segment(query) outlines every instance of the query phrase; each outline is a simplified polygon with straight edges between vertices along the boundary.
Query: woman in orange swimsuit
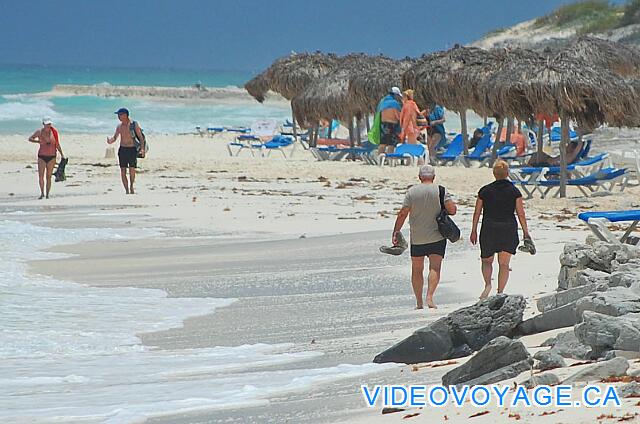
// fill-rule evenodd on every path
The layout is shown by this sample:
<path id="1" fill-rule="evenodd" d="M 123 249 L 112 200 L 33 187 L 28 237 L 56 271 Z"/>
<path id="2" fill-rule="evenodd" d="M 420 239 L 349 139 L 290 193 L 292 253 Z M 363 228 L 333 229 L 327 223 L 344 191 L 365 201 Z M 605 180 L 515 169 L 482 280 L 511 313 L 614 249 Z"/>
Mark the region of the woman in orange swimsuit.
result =
<path id="1" fill-rule="evenodd" d="M 59 151 L 62 159 L 64 155 L 60 146 L 57 130 L 52 125 L 52 121 L 48 118 L 44 118 L 42 122 L 44 127 L 36 131 L 27 139 L 31 142 L 39 144 L 38 157 L 38 167 L 39 183 L 41 194 L 39 200 L 45 197 L 44 182 L 46 170 L 46 197 L 48 200 L 51 187 L 51 179 L 56 160 L 56 152 Z"/>

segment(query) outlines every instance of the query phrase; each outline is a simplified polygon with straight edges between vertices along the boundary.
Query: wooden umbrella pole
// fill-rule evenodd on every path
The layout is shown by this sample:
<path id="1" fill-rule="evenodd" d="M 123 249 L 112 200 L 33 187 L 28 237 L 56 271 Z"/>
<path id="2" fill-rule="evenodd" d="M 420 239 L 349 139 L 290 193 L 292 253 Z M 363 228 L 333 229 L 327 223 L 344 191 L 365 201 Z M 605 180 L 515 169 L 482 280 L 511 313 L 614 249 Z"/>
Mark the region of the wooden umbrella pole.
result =
<path id="1" fill-rule="evenodd" d="M 361 136 L 361 119 L 357 117 L 356 118 L 356 143 L 359 147 L 362 143 Z"/>
<path id="2" fill-rule="evenodd" d="M 505 144 L 510 144 L 511 140 L 511 136 L 513 132 L 514 120 L 515 119 L 510 117 L 507 121 L 507 127 L 505 140 Z"/>
<path id="3" fill-rule="evenodd" d="M 293 109 L 293 104 L 291 104 L 292 118 L 292 123 L 293 129 L 292 127 L 293 132 L 294 142 L 297 142 L 298 140 L 297 132 L 297 128 L 295 116 Z"/>
<path id="4" fill-rule="evenodd" d="M 543 152 L 544 123 L 545 123 L 544 120 L 539 120 L 538 123 L 536 138 L 538 157 L 540 157 Z"/>
<path id="5" fill-rule="evenodd" d="M 567 175 L 567 166 L 566 149 L 569 137 L 569 121 L 566 115 L 562 114 L 560 120 L 561 118 L 561 131 L 560 154 L 560 197 L 565 199 L 566 195 Z"/>
<path id="6" fill-rule="evenodd" d="M 370 118 L 368 113 L 366 116 L 366 128 L 368 134 L 371 130 Z"/>
<path id="7" fill-rule="evenodd" d="M 318 138 L 319 126 L 317 122 L 312 128 L 312 147 L 317 147 L 317 142 Z"/>
<path id="8" fill-rule="evenodd" d="M 492 167 L 497 157 L 497 152 L 499 148 L 499 140 L 501 132 L 503 128 L 503 118 L 501 117 L 497 117 L 496 115 L 496 119 L 498 123 L 498 126 L 492 150 L 491 160 L 490 163 Z"/>
<path id="9" fill-rule="evenodd" d="M 464 109 L 460 111 L 461 129 L 461 131 L 463 139 L 464 153 L 465 156 L 469 154 L 469 142 L 467 124 L 466 113 L 466 109 Z"/>
<path id="10" fill-rule="evenodd" d="M 349 120 L 348 131 L 349 129 L 349 135 L 350 147 L 353 148 L 355 147 L 355 141 L 354 128 L 353 117 L 350 117 Z M 353 153 L 351 153 L 350 156 L 353 156 Z"/>

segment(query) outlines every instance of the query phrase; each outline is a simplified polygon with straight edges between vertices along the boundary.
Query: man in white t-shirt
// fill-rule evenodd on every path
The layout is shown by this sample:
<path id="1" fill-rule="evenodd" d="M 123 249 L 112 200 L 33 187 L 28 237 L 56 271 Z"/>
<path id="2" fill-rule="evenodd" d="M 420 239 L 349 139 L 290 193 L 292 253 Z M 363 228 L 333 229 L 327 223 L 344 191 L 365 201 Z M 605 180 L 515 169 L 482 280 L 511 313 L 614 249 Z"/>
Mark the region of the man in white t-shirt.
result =
<path id="1" fill-rule="evenodd" d="M 424 260 L 426 255 L 429 260 L 428 286 L 426 297 L 426 303 L 429 308 L 436 308 L 433 297 L 440 279 L 441 264 L 445 254 L 447 240 L 440 234 L 436 220 L 441 210 L 439 185 L 434 184 L 435 176 L 435 168 L 431 165 L 423 165 L 419 171 L 419 178 L 421 183 L 413 186 L 407 191 L 402 207 L 397 216 L 392 237 L 392 244 L 396 244 L 395 235 L 402 227 L 407 217 L 409 217 L 412 267 L 412 284 L 417 304 L 417 309 L 423 309 L 423 302 L 422 295 L 424 283 Z M 456 215 L 457 207 L 445 188 L 444 190 L 444 206 L 449 215 Z"/>

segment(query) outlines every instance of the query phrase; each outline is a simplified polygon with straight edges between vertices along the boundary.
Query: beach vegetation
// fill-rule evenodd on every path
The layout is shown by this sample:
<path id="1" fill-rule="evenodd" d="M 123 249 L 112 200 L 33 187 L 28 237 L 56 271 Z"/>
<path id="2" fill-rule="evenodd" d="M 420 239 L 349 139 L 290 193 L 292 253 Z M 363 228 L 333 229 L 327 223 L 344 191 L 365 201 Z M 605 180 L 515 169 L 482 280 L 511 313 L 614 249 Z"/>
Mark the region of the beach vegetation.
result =
<path id="1" fill-rule="evenodd" d="M 640 23 L 640 0 L 629 0 L 625 5 L 623 9 L 623 16 L 620 18 L 619 27 L 636 24 Z"/>
<path id="2" fill-rule="evenodd" d="M 507 31 L 507 28 L 501 27 L 499 28 L 497 28 L 488 32 L 484 35 L 485 38 L 493 36 L 498 35 Z"/>
<path id="3" fill-rule="evenodd" d="M 562 27 L 578 26 L 580 28 L 579 32 L 589 32 L 602 31 L 617 27 L 623 15 L 623 7 L 619 7 L 612 4 L 605 0 L 584 0 L 575 3 L 562 6 L 549 14 L 536 19 L 534 26 L 539 27 L 545 26 Z"/>

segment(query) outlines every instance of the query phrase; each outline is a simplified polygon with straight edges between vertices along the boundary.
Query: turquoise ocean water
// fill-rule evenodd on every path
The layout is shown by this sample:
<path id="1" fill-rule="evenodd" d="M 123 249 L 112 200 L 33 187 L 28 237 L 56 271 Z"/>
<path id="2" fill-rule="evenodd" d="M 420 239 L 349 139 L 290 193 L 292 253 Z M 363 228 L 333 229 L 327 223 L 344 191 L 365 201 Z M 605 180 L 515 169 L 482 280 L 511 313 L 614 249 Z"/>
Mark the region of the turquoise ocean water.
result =
<path id="1" fill-rule="evenodd" d="M 248 72 L 147 69 L 114 69 L 81 67 L 57 67 L 14 65 L 0 65 L 0 134 L 25 134 L 38 128 L 43 117 L 47 116 L 52 118 L 61 131 L 80 133 L 111 133 L 118 122 L 112 112 L 122 106 L 130 109 L 134 118 L 140 121 L 148 132 L 165 133 L 193 132 L 195 126 L 250 125 L 255 119 L 270 119 L 285 120 L 290 114 L 289 108 L 281 104 L 262 105 L 256 102 L 229 105 L 208 103 L 199 104 L 123 98 L 107 98 L 91 96 L 58 97 L 44 96 L 37 94 L 50 91 L 55 84 L 96 84 L 162 86 L 190 86 L 198 82 L 208 87 L 242 86 L 252 75 Z"/>

